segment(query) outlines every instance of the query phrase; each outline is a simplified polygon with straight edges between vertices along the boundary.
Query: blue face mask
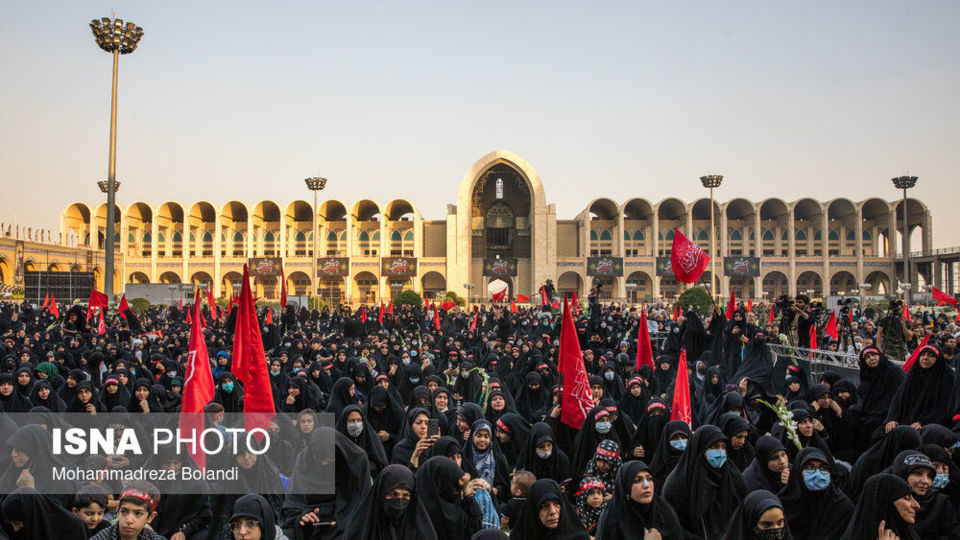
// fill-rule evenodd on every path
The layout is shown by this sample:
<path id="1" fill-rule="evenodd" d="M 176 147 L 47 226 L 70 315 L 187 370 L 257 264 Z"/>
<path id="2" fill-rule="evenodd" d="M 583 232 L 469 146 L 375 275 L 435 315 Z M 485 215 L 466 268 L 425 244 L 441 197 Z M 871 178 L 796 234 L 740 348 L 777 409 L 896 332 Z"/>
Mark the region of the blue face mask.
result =
<path id="1" fill-rule="evenodd" d="M 234 383 L 230 382 L 222 383 L 221 387 L 224 392 L 231 393 L 234 388 Z"/>
<path id="2" fill-rule="evenodd" d="M 814 470 L 810 471 L 804 470 L 802 472 L 802 476 L 805 486 L 811 491 L 821 491 L 826 489 L 830 484 L 831 477 L 829 473 L 824 471 Z"/>
<path id="3" fill-rule="evenodd" d="M 680 439 L 674 440 L 669 441 L 670 446 L 675 449 L 679 451 L 683 451 L 687 448 L 688 440 L 686 439 Z"/>
<path id="4" fill-rule="evenodd" d="M 705 454 L 707 462 L 713 467 L 717 469 L 721 468 L 727 460 L 727 455 L 725 449 L 719 448 L 721 449 L 708 449 Z"/>
<path id="5" fill-rule="evenodd" d="M 598 433 L 605 434 L 609 432 L 612 426 L 611 422 L 607 421 L 596 422 L 596 430 Z"/>
<path id="6" fill-rule="evenodd" d="M 409 379 L 411 383 L 415 384 L 419 382 L 419 377 L 413 377 Z"/>
<path id="7" fill-rule="evenodd" d="M 949 474 L 936 474 L 932 482 L 932 487 L 935 489 L 942 489 L 948 485 L 949 481 Z"/>

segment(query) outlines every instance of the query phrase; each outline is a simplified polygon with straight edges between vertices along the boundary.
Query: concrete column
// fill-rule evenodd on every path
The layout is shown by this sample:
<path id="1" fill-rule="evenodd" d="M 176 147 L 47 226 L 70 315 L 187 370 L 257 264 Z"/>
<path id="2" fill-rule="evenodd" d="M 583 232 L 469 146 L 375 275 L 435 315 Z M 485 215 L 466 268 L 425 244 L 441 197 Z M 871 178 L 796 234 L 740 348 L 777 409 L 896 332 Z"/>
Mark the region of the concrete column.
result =
<path id="1" fill-rule="evenodd" d="M 215 294 L 219 296 L 222 283 L 221 264 L 221 235 L 222 219 L 220 213 L 216 213 L 213 235 L 214 274 L 213 278 L 216 285 L 215 290 Z M 202 239 L 202 234 L 200 238 Z"/>
<path id="2" fill-rule="evenodd" d="M 797 288 L 796 281 L 797 277 L 796 266 L 796 254 L 795 231 L 794 211 L 791 207 L 787 215 L 788 223 L 788 251 L 790 267 L 789 268 L 789 287 L 791 296 L 797 295 Z"/>
<path id="3" fill-rule="evenodd" d="M 822 207 L 822 226 L 821 239 L 823 263 L 823 281 L 822 279 L 823 290 L 822 295 L 825 297 L 831 293 L 830 288 L 830 274 L 829 247 L 829 222 L 827 209 Z"/>
<path id="4" fill-rule="evenodd" d="M 656 211 L 655 209 L 653 216 L 652 229 L 652 233 L 649 238 L 652 238 L 652 242 L 653 247 L 651 255 L 654 257 L 659 257 L 659 248 L 660 244 L 659 235 L 659 220 L 658 220 Z M 659 290 L 659 282 L 657 279 L 656 284 L 657 290 Z M 655 297 L 659 296 L 658 293 L 653 294 Z"/>
<path id="5" fill-rule="evenodd" d="M 154 210 L 154 218 L 151 222 L 151 253 L 150 257 L 151 267 L 151 283 L 158 283 L 157 263 L 158 249 L 159 246 L 158 241 L 159 226 L 156 218 L 156 214 Z"/>
<path id="6" fill-rule="evenodd" d="M 762 257 L 762 239 L 761 234 L 760 217 L 759 212 L 755 207 L 754 214 L 754 233 L 753 252 L 753 256 L 758 257 Z"/>
<path id="7" fill-rule="evenodd" d="M 683 233 L 689 238 L 694 241 L 697 239 L 694 237 L 693 228 L 692 209 L 692 205 L 689 205 L 686 211 L 685 222 L 682 223 Z"/>
<path id="8" fill-rule="evenodd" d="M 862 208 L 858 208 L 855 218 L 856 220 L 855 231 L 856 239 L 855 246 L 857 261 L 857 273 L 856 273 L 858 285 L 859 288 L 859 283 L 864 283 L 864 259 L 863 236 L 863 225 Z"/>
<path id="9" fill-rule="evenodd" d="M 249 258 L 255 256 L 254 248 L 256 239 L 254 233 L 254 229 L 252 220 L 250 219 L 248 214 L 245 248 L 246 256 Z"/>
<path id="10" fill-rule="evenodd" d="M 661 276 L 655 274 L 653 278 L 653 298 L 656 299 L 660 298 L 661 295 L 660 290 Z"/>
<path id="11" fill-rule="evenodd" d="M 386 218 L 382 214 L 379 225 L 380 237 L 380 244 L 378 248 L 378 253 L 380 257 L 389 256 L 390 254 L 389 250 L 390 242 L 389 236 L 390 232 Z"/>

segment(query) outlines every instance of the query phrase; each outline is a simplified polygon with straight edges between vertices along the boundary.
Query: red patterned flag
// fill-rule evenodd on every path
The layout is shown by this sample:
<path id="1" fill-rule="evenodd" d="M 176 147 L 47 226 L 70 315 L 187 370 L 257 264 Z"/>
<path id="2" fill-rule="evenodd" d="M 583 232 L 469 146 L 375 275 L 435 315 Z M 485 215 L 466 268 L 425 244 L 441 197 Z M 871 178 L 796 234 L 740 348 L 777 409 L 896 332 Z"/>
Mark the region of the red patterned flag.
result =
<path id="1" fill-rule="evenodd" d="M 366 307 L 362 305 L 361 310 L 360 319 L 362 323 L 366 323 L 368 318 L 367 315 Z"/>
<path id="2" fill-rule="evenodd" d="M 710 257 L 699 247 L 684 236 L 679 229 L 675 229 L 671 253 L 671 264 L 673 272 L 677 280 L 684 283 L 693 283 L 699 279 L 710 261 Z"/>
<path id="3" fill-rule="evenodd" d="M 516 297 L 516 301 L 521 303 L 525 303 L 529 302 L 530 298 L 530 296 L 529 295 L 517 294 Z"/>
<path id="4" fill-rule="evenodd" d="M 440 330 L 441 326 L 441 322 L 439 316 L 439 308 L 434 307 L 434 311 L 433 322 L 434 327 L 436 330 Z"/>
<path id="5" fill-rule="evenodd" d="M 273 324 L 272 309 L 273 308 L 269 307 L 265 317 L 265 324 Z"/>
<path id="6" fill-rule="evenodd" d="M 104 316 L 103 312 L 104 308 L 100 306 L 99 311 L 99 320 L 97 332 L 98 335 L 102 335 L 106 333 Z"/>
<path id="7" fill-rule="evenodd" d="M 938 305 L 949 304 L 952 306 L 957 306 L 958 302 L 956 298 L 945 293 L 936 288 L 932 288 L 932 297 L 936 300 Z"/>
<path id="8" fill-rule="evenodd" d="M 43 303 L 41 307 L 41 310 L 45 310 L 48 306 L 50 301 L 50 294 L 51 293 L 47 292 L 44 299 Z"/>
<path id="9" fill-rule="evenodd" d="M 690 395 L 688 374 L 686 364 L 686 350 L 682 348 L 679 360 L 675 382 L 671 410 L 671 421 L 682 421 L 686 423 L 690 426 L 692 419 L 691 399 Z"/>
<path id="10" fill-rule="evenodd" d="M 580 307 L 578 299 L 576 290 L 574 290 L 572 294 L 572 308 L 575 315 L 579 315 L 581 310 L 580 311 Z"/>
<path id="11" fill-rule="evenodd" d="M 904 364 L 902 368 L 904 372 L 908 372 L 914 364 L 919 356 L 920 351 L 927 345 L 931 334 L 926 334 L 916 349 L 913 351 Z"/>
<path id="12" fill-rule="evenodd" d="M 559 352 L 559 369 L 563 376 L 562 389 L 561 422 L 575 429 L 581 429 L 588 412 L 594 405 L 587 375 L 572 315 L 565 297 L 564 299 Z"/>
<path id="13" fill-rule="evenodd" d="M 747 304 L 747 311 L 748 313 L 753 311 L 753 304 L 752 299 L 748 299 Z"/>
<path id="14" fill-rule="evenodd" d="M 51 299 L 49 307 L 49 311 L 56 319 L 60 319 L 60 313 L 54 295 L 51 294 Z"/>
<path id="15" fill-rule="evenodd" d="M 281 309 L 285 309 L 287 302 L 286 282 L 285 277 L 285 272 L 281 266 L 281 284 L 280 305 Z"/>
<path id="16" fill-rule="evenodd" d="M 231 371 L 244 386 L 244 404 L 245 428 L 248 432 L 256 428 L 265 429 L 269 421 L 276 414 L 272 392 L 272 388 L 267 365 L 253 297 L 250 286 L 249 271 L 245 263 L 236 319 L 236 325 L 233 349 Z"/>
<path id="17" fill-rule="evenodd" d="M 833 340 L 838 340 L 839 336 L 837 325 L 837 320 L 836 316 L 835 311 L 832 311 L 829 319 L 825 327 L 824 332 L 833 338 Z"/>
<path id="18" fill-rule="evenodd" d="M 215 300 L 213 294 L 212 287 L 207 288 L 207 301 L 212 319 L 218 319 L 219 317 L 217 308 Z"/>
<path id="19" fill-rule="evenodd" d="M 732 320 L 732 316 L 736 309 L 736 302 L 735 289 L 731 288 L 730 296 L 730 300 L 726 308 L 725 316 L 727 320 Z"/>
<path id="20" fill-rule="evenodd" d="M 638 340 L 636 362 L 636 370 L 638 374 L 642 365 L 648 365 L 653 369 L 654 367 L 651 341 L 645 313 L 645 309 L 641 308 L 641 312 L 638 330 Z"/>
<path id="21" fill-rule="evenodd" d="M 510 309 L 511 313 L 519 313 L 519 310 L 516 304 L 516 301 L 511 300 L 511 307 Z"/>
<path id="22" fill-rule="evenodd" d="M 185 368 L 179 426 L 181 433 L 188 434 L 194 433 L 198 434 L 204 430 L 203 407 L 213 399 L 214 393 L 214 385 L 207 351 L 201 325 L 195 322 L 191 327 L 191 333 L 189 343 L 189 351 Z M 205 455 L 197 445 L 192 448 L 191 454 L 195 462 L 201 470 L 205 469 Z M 199 301 L 194 307 L 199 315 Z M 195 316 L 194 321 L 199 318 Z"/>
<path id="23" fill-rule="evenodd" d="M 476 331 L 478 323 L 478 312 L 475 306 L 474 308 L 474 313 L 470 328 L 470 333 L 474 333 Z"/>
<path id="24" fill-rule="evenodd" d="M 126 316 L 125 312 L 130 309 L 125 297 L 125 295 L 123 295 L 119 303 L 118 308 L 118 312 L 119 316 L 126 320 Z"/>

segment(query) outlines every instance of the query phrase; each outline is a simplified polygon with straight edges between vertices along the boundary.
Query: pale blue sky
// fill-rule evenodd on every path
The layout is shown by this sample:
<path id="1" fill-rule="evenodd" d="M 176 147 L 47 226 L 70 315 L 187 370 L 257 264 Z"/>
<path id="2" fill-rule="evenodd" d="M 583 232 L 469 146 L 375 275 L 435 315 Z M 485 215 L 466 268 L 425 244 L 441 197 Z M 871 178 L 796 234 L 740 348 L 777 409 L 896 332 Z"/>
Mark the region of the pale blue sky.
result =
<path id="1" fill-rule="evenodd" d="M 113 12 L 142 26 L 146 33 L 136 53 L 120 58 L 119 202 L 208 199 L 214 202 L 309 199 L 302 178 L 318 174 L 331 178 L 325 195 L 351 202 L 363 197 L 410 199 L 427 218 L 441 219 L 469 165 L 489 151 L 503 147 L 524 157 L 539 173 L 560 218 L 571 218 L 596 196 L 696 199 L 704 194 L 697 177 L 709 171 L 727 176 L 717 197 L 849 198 L 898 197 L 889 179 L 908 171 L 921 177 L 914 195 L 932 207 L 936 246 L 960 245 L 960 186 L 960 1 L 939 1 L 435 2 L 271 2 L 7 1 L 0 4 L 0 175 L 5 196 L 0 201 L 0 218 L 57 229 L 59 212 L 73 200 L 99 201 L 95 180 L 106 178 L 111 58 L 95 46 L 87 22 Z"/>

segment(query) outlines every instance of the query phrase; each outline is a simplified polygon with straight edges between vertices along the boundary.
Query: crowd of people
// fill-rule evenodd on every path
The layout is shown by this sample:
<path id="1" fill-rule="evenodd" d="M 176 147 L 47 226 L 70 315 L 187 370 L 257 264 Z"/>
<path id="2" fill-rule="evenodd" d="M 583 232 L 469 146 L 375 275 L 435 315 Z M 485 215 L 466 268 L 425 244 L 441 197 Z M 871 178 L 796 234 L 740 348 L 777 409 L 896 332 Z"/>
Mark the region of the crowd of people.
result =
<path id="1" fill-rule="evenodd" d="M 604 304 L 593 294 L 573 318 L 594 405 L 579 428 L 561 419 L 562 379 L 557 366 L 562 313 L 548 305 L 512 311 L 508 305 L 470 310 L 400 305 L 381 318 L 377 308 L 294 309 L 259 314 L 276 414 L 267 427 L 276 440 L 265 455 L 239 454 L 240 480 L 259 489 L 243 495 L 226 493 L 214 482 L 200 482 L 171 496 L 149 481 L 39 485 L 39 464 L 50 458 L 51 422 L 16 426 L 0 466 L 1 538 L 64 539 L 429 539 L 871 539 L 960 539 L 960 422 L 960 389 L 954 357 L 959 329 L 950 316 L 893 304 L 883 309 L 848 306 L 833 322 L 804 296 L 701 313 L 689 306 Z M 60 319 L 34 304 L 0 303 L 0 410 L 6 413 L 175 413 L 180 410 L 190 331 L 185 309 L 155 305 L 139 315 L 108 313 L 102 331 L 88 321 L 84 306 L 63 306 Z M 204 305 L 204 335 L 215 383 L 214 399 L 203 409 L 210 417 L 243 411 L 245 387 L 231 371 L 235 313 L 216 318 Z M 808 347 L 812 335 L 818 348 L 857 355 L 859 370 L 811 372 L 807 363 L 772 357 L 769 343 Z M 335 494 L 302 494 L 286 489 L 316 467 L 315 441 L 321 433 L 335 437 Z M 693 420 L 670 420 L 676 382 L 687 377 Z M 637 365 L 641 309 L 653 334 L 653 365 Z M 154 456 L 162 466 L 181 467 L 186 456 Z M 103 458 L 103 468 L 123 468 L 129 463 Z M 840 318 L 836 340 L 825 331 Z M 332 415 L 332 428 L 321 426 L 324 412 Z M 683 351 L 688 372 L 677 373 Z"/>

